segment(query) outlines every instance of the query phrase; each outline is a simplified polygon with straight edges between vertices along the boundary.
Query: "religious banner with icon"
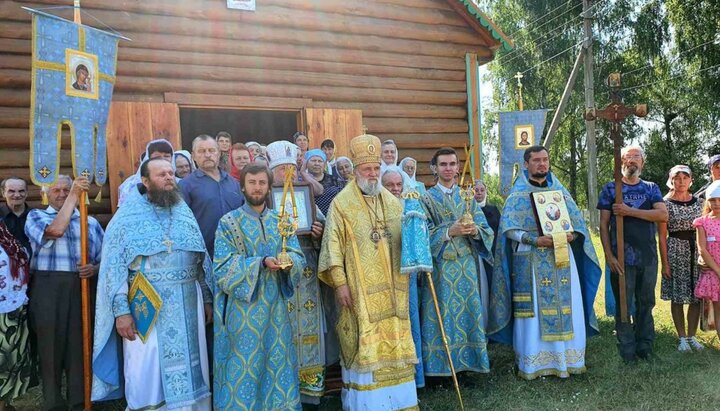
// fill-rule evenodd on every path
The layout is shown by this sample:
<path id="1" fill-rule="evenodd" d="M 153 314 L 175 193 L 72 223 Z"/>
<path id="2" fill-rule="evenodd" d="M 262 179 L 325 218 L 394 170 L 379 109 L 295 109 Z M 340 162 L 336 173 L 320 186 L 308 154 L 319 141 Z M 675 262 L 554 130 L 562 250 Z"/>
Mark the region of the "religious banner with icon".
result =
<path id="1" fill-rule="evenodd" d="M 115 80 L 118 40 L 124 37 L 70 21 L 33 9 L 23 8 L 32 14 L 32 72 L 30 120 L 30 166 L 32 183 L 41 186 L 51 186 L 59 176 L 62 127 L 67 125 L 71 136 L 73 172 L 75 177 L 84 175 L 101 187 L 107 180 L 106 126 Z"/>
<path id="2" fill-rule="evenodd" d="M 533 110 L 506 112 L 499 112 L 500 160 L 500 180 L 501 195 L 506 198 L 516 177 L 523 168 L 524 161 L 523 156 L 525 149 L 534 145 L 540 145 L 548 110 L 542 109 L 540 110 Z"/>
<path id="3" fill-rule="evenodd" d="M 130 286 L 128 298 L 131 313 L 139 336 L 142 342 L 146 342 L 158 317 L 163 303 L 161 298 L 142 272 L 137 272 Z"/>

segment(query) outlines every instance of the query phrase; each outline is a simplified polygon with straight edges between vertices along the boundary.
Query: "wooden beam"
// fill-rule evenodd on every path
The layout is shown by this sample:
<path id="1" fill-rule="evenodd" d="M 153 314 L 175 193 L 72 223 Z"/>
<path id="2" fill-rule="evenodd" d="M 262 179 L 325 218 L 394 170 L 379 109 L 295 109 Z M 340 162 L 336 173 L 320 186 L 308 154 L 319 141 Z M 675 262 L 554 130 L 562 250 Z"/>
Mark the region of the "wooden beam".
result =
<path id="1" fill-rule="evenodd" d="M 377 118 L 364 116 L 363 120 L 368 129 L 373 132 L 386 134 L 389 133 L 463 133 L 468 131 L 467 123 L 465 120 L 449 119 L 421 119 L 399 118 L 394 119 L 390 118 Z M 438 142 L 437 146 L 442 145 L 442 142 Z"/>
<path id="2" fill-rule="evenodd" d="M 165 95 L 165 102 L 172 103 L 176 103 L 182 106 L 206 106 L 244 108 L 277 109 L 298 110 L 303 108 L 312 106 L 312 100 L 303 98 L 286 98 L 264 97 L 236 96 L 204 94 L 180 93 L 168 92 Z"/>
<path id="3" fill-rule="evenodd" d="M 421 104 L 397 104 L 375 103 L 370 104 L 364 103 L 329 101 L 313 101 L 313 107 L 318 108 L 348 108 L 359 109 L 363 111 L 364 116 L 369 117 L 406 118 L 421 118 L 428 119 L 432 118 L 449 119 L 464 119 L 466 115 L 466 111 L 464 107 L 458 106 Z"/>

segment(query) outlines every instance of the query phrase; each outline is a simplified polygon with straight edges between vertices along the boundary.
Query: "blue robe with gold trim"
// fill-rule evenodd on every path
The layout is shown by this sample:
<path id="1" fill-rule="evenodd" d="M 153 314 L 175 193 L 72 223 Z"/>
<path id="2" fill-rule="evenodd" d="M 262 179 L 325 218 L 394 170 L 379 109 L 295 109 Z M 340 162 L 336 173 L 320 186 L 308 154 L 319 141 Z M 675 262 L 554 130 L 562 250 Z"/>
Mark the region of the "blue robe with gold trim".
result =
<path id="1" fill-rule="evenodd" d="M 267 209 L 259 216 L 248 204 L 222 217 L 216 230 L 214 268 L 214 317 L 215 339 L 214 362 L 214 410 L 288 410 L 301 408 L 300 402 L 297 358 L 293 340 L 291 321 L 288 312 L 288 305 L 293 295 L 294 285 L 299 279 L 306 264 L 296 236 L 288 237 L 287 250 L 294 263 L 289 270 L 272 271 L 262 266 L 264 256 L 276 256 L 281 250 L 281 238 L 278 231 L 278 216 L 275 211 Z"/>
<path id="2" fill-rule="evenodd" d="M 465 203 L 460 196 L 458 186 L 453 187 L 451 195 L 445 194 L 437 185 L 428 190 L 423 199 L 423 204 L 428 217 L 431 249 L 434 266 L 432 276 L 455 370 L 464 371 L 489 372 L 489 361 L 487 351 L 487 341 L 483 325 L 482 306 L 478 281 L 478 256 L 491 260 L 490 251 L 493 243 L 493 231 L 488 224 L 482 211 L 475 201 L 470 202 L 472 216 L 478 229 L 478 235 L 474 238 L 466 237 L 454 237 L 446 242 L 445 236 L 449 227 L 462 216 L 465 210 Z M 444 347 L 436 313 L 429 287 L 424 287 L 422 291 L 422 351 L 425 374 L 429 376 L 449 376 L 451 372 Z"/>
<path id="3" fill-rule="evenodd" d="M 572 338 L 571 312 L 566 309 L 571 299 L 569 283 L 563 281 L 563 270 L 569 272 L 569 268 L 556 269 L 553 250 L 533 247 L 531 253 L 522 255 L 513 252 L 512 243 L 505 234 L 510 230 L 517 229 L 539 235 L 529 193 L 558 190 L 563 193 L 573 228 L 581 236 L 571 244 L 581 286 L 587 336 L 597 335 L 598 327 L 593 307 L 601 273 L 591 239 L 581 212 L 565 187 L 551 174 L 547 175 L 548 187 L 537 187 L 530 184 L 525 170 L 517 179 L 506 200 L 499 226 L 494 270 L 490 280 L 490 303 L 488 333 L 494 341 L 511 344 L 513 340 L 513 317 L 526 318 L 535 316 L 532 299 L 533 273 L 537 284 L 546 281 L 550 281 L 537 292 L 543 341 L 558 341 Z"/>

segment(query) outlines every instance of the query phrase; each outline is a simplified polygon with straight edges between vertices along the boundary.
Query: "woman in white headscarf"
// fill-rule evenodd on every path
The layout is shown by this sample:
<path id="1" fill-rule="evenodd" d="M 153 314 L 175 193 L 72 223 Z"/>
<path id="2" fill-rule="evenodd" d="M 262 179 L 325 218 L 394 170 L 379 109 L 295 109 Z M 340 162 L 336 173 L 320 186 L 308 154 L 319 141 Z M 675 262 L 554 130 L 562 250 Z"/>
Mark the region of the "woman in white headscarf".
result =
<path id="1" fill-rule="evenodd" d="M 175 173 L 176 177 L 181 179 L 191 173 L 196 169 L 195 164 L 190 153 L 186 150 L 177 150 L 174 154 L 176 168 Z"/>
<path id="2" fill-rule="evenodd" d="M 118 202 L 117 207 L 119 207 L 124 203 L 139 193 L 137 186 L 142 183 L 140 173 L 140 167 L 145 159 L 163 158 L 172 164 L 173 171 L 175 171 L 175 163 L 174 150 L 171 143 L 165 139 L 156 139 L 149 142 L 146 146 L 145 156 L 141 156 L 140 163 L 136 172 L 125 180 L 118 188 Z"/>
<path id="3" fill-rule="evenodd" d="M 381 146 L 381 173 L 384 172 L 387 167 L 392 166 L 397 166 L 397 162 L 399 157 L 399 154 L 396 143 L 392 139 L 384 140 Z"/>
<path id="4" fill-rule="evenodd" d="M 415 190 L 422 195 L 426 192 L 425 184 L 422 182 L 418 182 L 416 178 L 417 166 L 417 161 L 413 158 L 409 157 L 405 157 L 400 163 L 400 168 L 408 175 Z"/>

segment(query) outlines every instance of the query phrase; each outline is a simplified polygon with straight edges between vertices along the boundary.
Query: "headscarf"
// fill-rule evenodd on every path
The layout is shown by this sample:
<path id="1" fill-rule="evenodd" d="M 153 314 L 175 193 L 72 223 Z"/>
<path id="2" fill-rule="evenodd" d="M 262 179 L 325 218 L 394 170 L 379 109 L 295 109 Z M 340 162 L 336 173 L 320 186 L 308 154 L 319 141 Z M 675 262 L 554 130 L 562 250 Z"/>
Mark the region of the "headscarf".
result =
<path id="1" fill-rule="evenodd" d="M 399 157 L 399 150 L 395 141 L 391 139 L 387 139 L 382 142 L 380 147 L 381 167 L 381 172 L 384 172 L 387 167 L 393 166 L 397 166 L 398 161 Z M 395 147 L 396 151 L 394 161 L 391 165 L 386 165 L 382 157 L 383 146 L 391 144 Z"/>
<path id="2" fill-rule="evenodd" d="M 324 152 L 320 149 L 312 149 L 307 151 L 306 151 L 304 155 L 304 159 L 306 162 L 311 158 L 316 156 L 319 157 L 325 162 L 327 161 L 327 158 Z"/>
<path id="3" fill-rule="evenodd" d="M 262 146 L 258 143 L 254 141 L 250 141 L 246 143 L 245 144 L 250 154 L 250 159 L 252 163 L 255 160 L 253 154 L 252 150 L 250 150 L 250 147 L 254 145 L 255 145 L 261 148 Z"/>
<path id="4" fill-rule="evenodd" d="M 12 278 L 16 279 L 20 278 L 22 284 L 27 284 L 29 275 L 29 258 L 26 251 L 20 243 L 10 232 L 4 223 L 0 222 L 0 246 L 8 255 L 10 262 L 10 270 Z"/>
<path id="5" fill-rule="evenodd" d="M 252 163 L 252 155 L 246 145 L 242 143 L 236 143 L 231 146 L 229 155 L 230 175 L 238 181 L 242 180 L 241 179 L 241 170 L 237 168 L 234 162 L 232 153 L 235 151 L 247 151 L 250 156 L 250 160 Z"/>
<path id="6" fill-rule="evenodd" d="M 184 157 L 189 163 L 191 168 L 191 172 L 195 170 L 196 168 L 194 161 L 193 161 L 191 153 L 186 150 L 178 150 L 174 152 L 174 159 L 176 159 L 179 155 Z"/>
<path id="7" fill-rule="evenodd" d="M 410 179 L 411 179 L 413 183 L 416 182 L 417 167 L 418 163 L 414 158 L 410 157 L 406 157 L 400 162 L 399 166 L 404 172 L 404 166 L 408 161 L 412 161 L 415 162 L 416 167 L 413 175 L 408 175 Z"/>

